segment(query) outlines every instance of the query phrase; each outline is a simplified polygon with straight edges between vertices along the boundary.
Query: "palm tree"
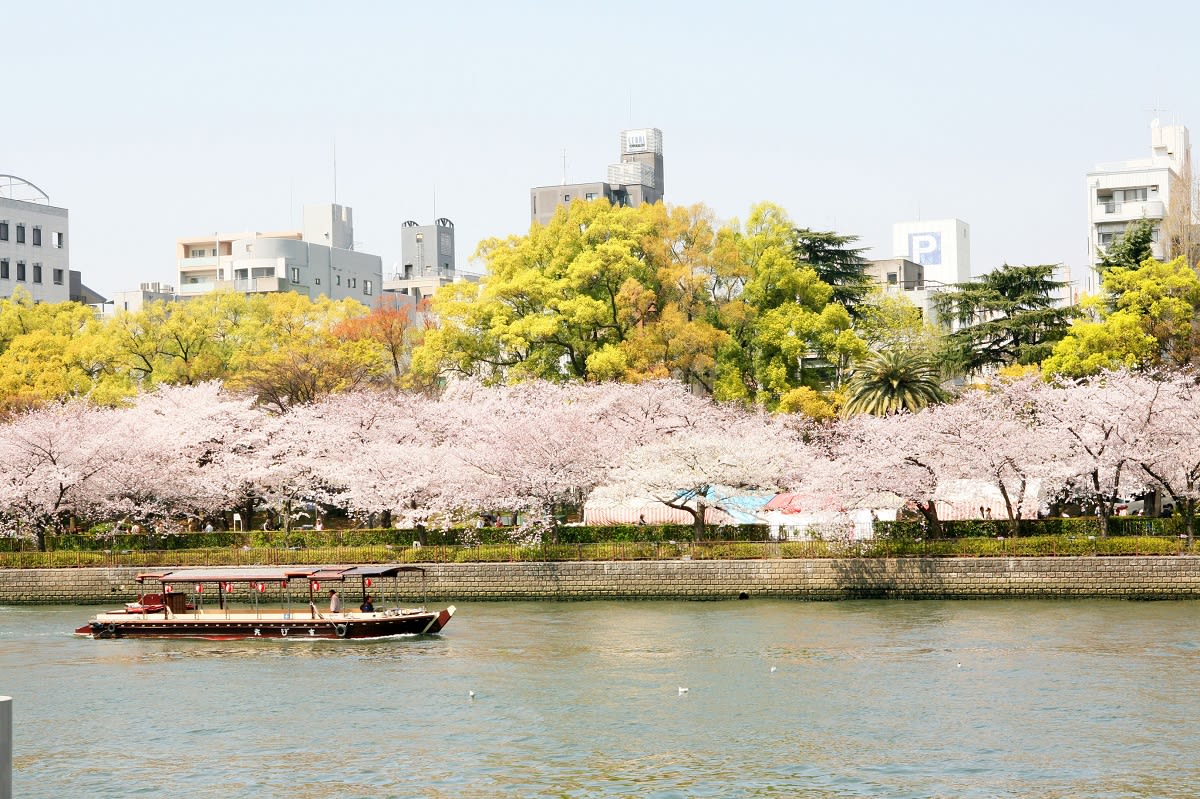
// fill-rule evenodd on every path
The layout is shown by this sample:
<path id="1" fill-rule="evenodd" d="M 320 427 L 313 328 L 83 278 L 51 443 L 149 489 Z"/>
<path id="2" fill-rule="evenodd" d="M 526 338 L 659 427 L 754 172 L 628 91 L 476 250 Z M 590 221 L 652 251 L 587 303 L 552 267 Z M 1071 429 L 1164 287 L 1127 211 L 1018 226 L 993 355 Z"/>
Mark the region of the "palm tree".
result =
<path id="1" fill-rule="evenodd" d="M 941 403 L 946 398 L 940 386 L 938 368 L 927 357 L 903 349 L 872 353 L 855 368 L 848 384 L 848 398 L 843 408 L 844 414 L 848 416 L 860 413 L 883 415 L 904 410 L 915 412 L 929 405 Z"/>

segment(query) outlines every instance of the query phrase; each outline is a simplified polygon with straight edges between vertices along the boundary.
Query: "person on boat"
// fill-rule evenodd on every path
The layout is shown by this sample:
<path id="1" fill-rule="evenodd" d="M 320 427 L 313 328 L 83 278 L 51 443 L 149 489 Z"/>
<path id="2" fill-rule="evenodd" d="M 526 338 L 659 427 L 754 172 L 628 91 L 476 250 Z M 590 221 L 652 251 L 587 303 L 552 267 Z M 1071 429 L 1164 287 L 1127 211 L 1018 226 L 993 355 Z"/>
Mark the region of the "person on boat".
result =
<path id="1" fill-rule="evenodd" d="M 341 597 L 336 590 L 331 589 L 329 593 L 330 600 L 329 613 L 340 613 L 342 609 Z"/>
<path id="2" fill-rule="evenodd" d="M 364 613 L 370 613 L 374 612 L 374 608 L 371 595 L 367 595 L 360 606 L 360 611 Z"/>

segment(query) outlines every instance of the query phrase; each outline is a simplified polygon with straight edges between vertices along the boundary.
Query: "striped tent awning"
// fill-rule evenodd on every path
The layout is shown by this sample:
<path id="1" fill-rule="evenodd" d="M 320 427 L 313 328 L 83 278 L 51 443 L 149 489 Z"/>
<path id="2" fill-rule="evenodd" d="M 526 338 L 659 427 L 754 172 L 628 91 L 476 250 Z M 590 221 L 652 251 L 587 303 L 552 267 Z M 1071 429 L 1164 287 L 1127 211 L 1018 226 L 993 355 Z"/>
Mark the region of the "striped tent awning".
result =
<path id="1" fill-rule="evenodd" d="M 625 525 L 642 523 L 656 525 L 689 525 L 695 523 L 691 513 L 668 507 L 662 503 L 630 504 L 597 504 L 587 503 L 584 508 L 583 524 L 600 526 L 609 525 Z M 733 521 L 726 513 L 714 508 L 707 508 L 705 512 L 705 523 L 714 525 L 729 524 Z"/>

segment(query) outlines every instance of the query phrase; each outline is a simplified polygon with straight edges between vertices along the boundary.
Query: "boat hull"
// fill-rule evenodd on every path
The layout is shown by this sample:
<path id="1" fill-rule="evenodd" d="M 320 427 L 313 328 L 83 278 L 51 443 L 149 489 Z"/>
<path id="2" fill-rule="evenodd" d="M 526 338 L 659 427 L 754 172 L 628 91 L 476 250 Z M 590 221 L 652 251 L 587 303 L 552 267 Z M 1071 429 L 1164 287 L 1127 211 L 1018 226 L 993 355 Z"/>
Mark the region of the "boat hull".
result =
<path id="1" fill-rule="evenodd" d="M 313 640 L 317 639 L 354 640 L 437 633 L 448 623 L 455 611 L 454 605 L 440 611 L 334 615 L 315 619 L 263 614 L 176 614 L 172 617 L 156 614 L 134 615 L 119 612 L 99 615 L 90 622 L 75 630 L 76 634 L 97 639 L 147 638 L 168 638 L 214 640 L 268 639 L 279 640 Z"/>

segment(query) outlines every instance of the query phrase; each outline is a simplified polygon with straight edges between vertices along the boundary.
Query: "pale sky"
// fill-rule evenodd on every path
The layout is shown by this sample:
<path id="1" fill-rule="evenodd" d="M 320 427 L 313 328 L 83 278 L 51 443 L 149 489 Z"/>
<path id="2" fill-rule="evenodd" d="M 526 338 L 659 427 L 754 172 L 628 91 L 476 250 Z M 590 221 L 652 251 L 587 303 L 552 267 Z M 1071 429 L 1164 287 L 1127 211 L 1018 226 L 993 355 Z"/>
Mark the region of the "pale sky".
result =
<path id="1" fill-rule="evenodd" d="M 43 0 L 7 6 L 0 172 L 26 177 L 70 211 L 71 265 L 102 295 L 154 280 L 176 283 L 174 240 L 187 235 L 299 227 L 302 205 L 332 201 L 335 142 L 338 201 L 354 208 L 357 249 L 382 255 L 385 273 L 400 259 L 400 224 L 446 216 L 455 222 L 460 269 L 480 270 L 468 260 L 480 239 L 528 231 L 530 186 L 561 183 L 565 148 L 568 181 L 603 180 L 623 127 L 659 127 L 663 132 L 667 202 L 706 203 L 723 219 L 745 217 L 752 203 L 767 199 L 784 206 L 797 224 L 860 236 L 874 258 L 890 257 L 893 222 L 958 217 L 972 226 L 972 266 L 977 274 L 1004 263 L 1065 263 L 1077 278 L 1086 259 L 1086 173 L 1096 162 L 1148 157 L 1151 118 L 1200 129 L 1198 3 L 1036 2 L 640 3 L 556 2 L 61 2 Z"/>

